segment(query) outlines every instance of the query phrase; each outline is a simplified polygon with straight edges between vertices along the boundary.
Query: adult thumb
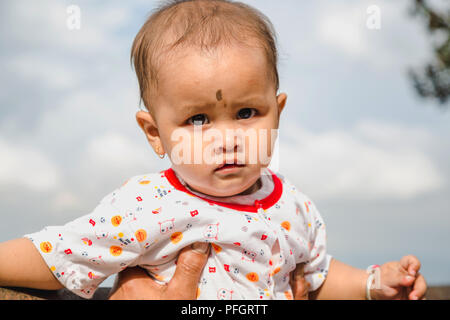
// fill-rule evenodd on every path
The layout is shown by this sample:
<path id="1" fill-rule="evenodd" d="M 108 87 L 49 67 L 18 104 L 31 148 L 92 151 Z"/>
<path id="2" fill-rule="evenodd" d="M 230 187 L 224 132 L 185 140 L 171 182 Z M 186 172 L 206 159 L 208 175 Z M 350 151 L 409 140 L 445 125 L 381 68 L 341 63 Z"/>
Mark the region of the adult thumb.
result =
<path id="1" fill-rule="evenodd" d="M 197 298 L 197 289 L 199 280 L 209 255 L 210 249 L 209 243 L 199 242 L 184 248 L 180 253 L 178 257 L 176 269 L 174 275 L 170 281 L 167 290 L 177 296 L 178 299 L 184 299 L 188 300 Z"/>
<path id="2" fill-rule="evenodd" d="M 309 289 L 310 285 L 306 280 L 304 276 L 304 264 L 298 264 L 296 268 L 291 274 L 290 283 L 294 297 L 294 300 L 308 300 L 309 296 Z"/>

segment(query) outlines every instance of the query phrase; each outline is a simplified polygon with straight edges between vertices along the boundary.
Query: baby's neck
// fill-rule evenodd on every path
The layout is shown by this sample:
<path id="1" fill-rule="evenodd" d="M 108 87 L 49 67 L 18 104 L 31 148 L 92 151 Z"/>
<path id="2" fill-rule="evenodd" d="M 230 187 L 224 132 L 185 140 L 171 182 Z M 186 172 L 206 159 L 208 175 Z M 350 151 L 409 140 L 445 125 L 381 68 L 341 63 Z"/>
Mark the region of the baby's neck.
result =
<path id="1" fill-rule="evenodd" d="M 238 196 L 241 195 L 248 195 L 254 193 L 259 190 L 260 190 L 262 185 L 261 178 L 261 176 L 253 185 L 246 190 L 241 193 L 237 194 Z"/>
<path id="2" fill-rule="evenodd" d="M 261 189 L 262 184 L 261 180 L 261 176 L 253 185 L 244 191 L 238 194 L 226 196 L 213 196 L 200 192 L 193 188 L 185 182 L 184 182 L 186 186 L 189 190 L 193 191 L 199 194 L 203 194 L 209 197 L 219 198 L 227 198 L 237 196 L 243 196 L 252 194 L 256 192 Z"/>
<path id="3" fill-rule="evenodd" d="M 190 186 L 185 182 L 183 178 L 174 171 L 175 174 L 178 179 L 189 191 L 198 196 L 217 201 L 222 202 L 226 202 L 244 204 L 253 204 L 254 200 L 257 199 L 259 200 L 264 198 L 271 194 L 274 188 L 274 184 L 271 175 L 264 173 L 260 175 L 260 176 L 254 184 L 245 190 L 240 193 L 232 195 L 226 196 L 214 196 L 198 191 Z"/>

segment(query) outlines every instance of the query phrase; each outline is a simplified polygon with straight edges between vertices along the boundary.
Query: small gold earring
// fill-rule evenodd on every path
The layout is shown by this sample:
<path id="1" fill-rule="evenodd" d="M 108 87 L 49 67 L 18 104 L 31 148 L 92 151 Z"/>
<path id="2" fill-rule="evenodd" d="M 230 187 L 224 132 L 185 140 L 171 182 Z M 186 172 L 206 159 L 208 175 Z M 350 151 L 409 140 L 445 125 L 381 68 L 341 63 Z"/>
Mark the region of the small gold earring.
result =
<path id="1" fill-rule="evenodd" d="M 161 154 L 160 155 L 160 150 L 161 150 L 159 146 L 157 147 L 156 148 L 156 152 L 158 155 L 160 159 L 164 159 L 165 155 L 165 153 Z"/>

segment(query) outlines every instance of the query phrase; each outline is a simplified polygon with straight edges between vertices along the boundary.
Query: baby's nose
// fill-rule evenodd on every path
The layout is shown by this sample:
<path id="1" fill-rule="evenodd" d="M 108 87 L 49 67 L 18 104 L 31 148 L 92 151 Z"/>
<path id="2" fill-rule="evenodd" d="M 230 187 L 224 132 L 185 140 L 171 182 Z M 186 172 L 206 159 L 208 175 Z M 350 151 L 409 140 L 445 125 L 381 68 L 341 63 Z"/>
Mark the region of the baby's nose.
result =
<path id="1" fill-rule="evenodd" d="M 215 148 L 217 154 L 221 154 L 223 153 L 227 154 L 231 153 L 233 154 L 241 151 L 243 146 L 242 143 L 242 137 L 233 130 L 226 130 L 226 131 L 223 136 L 222 143 L 219 144 L 216 149 Z"/>

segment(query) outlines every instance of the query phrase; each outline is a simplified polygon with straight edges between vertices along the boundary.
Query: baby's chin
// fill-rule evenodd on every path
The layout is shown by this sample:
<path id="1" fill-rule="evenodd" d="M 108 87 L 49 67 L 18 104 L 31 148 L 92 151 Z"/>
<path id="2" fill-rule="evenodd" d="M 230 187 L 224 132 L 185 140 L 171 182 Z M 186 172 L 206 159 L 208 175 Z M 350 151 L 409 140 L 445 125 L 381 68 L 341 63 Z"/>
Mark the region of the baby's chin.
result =
<path id="1" fill-rule="evenodd" d="M 176 168 L 177 173 L 182 177 L 189 187 L 195 191 L 214 197 L 229 197 L 239 195 L 243 193 L 248 194 L 256 188 L 256 184 L 261 175 L 261 168 L 258 166 L 247 165 L 239 170 L 229 172 L 229 171 L 219 173 L 214 170 L 202 170 L 202 172 L 195 170 L 185 170 L 188 168 Z"/>
<path id="2" fill-rule="evenodd" d="M 225 198 L 239 195 L 247 190 L 248 188 L 243 189 L 241 188 L 235 188 L 227 190 L 221 189 L 211 189 L 213 188 L 209 189 L 208 188 L 207 192 L 201 192 L 204 194 L 215 197 L 220 198 Z"/>
<path id="3" fill-rule="evenodd" d="M 259 177 L 254 178 L 256 179 L 244 179 L 246 180 L 237 179 L 233 181 L 217 181 L 212 185 L 204 185 L 194 186 L 188 182 L 187 182 L 190 187 L 194 190 L 210 196 L 223 198 L 228 197 L 244 194 L 251 193 L 250 191 L 255 188 L 254 184 L 255 185 Z"/>

